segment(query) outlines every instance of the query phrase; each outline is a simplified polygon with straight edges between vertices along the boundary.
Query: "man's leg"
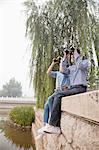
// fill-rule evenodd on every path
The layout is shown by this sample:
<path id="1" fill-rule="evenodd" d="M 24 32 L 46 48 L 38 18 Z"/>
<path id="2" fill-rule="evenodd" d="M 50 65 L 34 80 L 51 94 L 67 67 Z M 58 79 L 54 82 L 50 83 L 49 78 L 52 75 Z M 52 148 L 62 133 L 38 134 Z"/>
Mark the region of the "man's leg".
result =
<path id="1" fill-rule="evenodd" d="M 78 87 L 80 88 L 71 88 L 69 89 L 65 92 L 58 92 L 54 99 L 53 104 L 53 106 L 50 119 L 49 122 L 49 124 L 56 127 L 60 127 L 61 112 L 61 98 L 63 97 L 72 95 L 85 92 L 87 90 L 83 87 Z"/>
<path id="2" fill-rule="evenodd" d="M 42 131 L 46 133 L 55 134 L 59 134 L 61 133 L 60 126 L 61 112 L 61 98 L 67 96 L 76 94 L 85 92 L 86 90 L 86 88 L 82 87 L 76 88 L 78 87 L 74 88 L 74 87 L 70 89 L 69 89 L 65 92 L 59 92 L 55 94 L 55 97 L 53 102 L 53 106 L 51 114 L 51 119 L 50 117 L 49 125 L 46 126 L 41 128 Z"/>

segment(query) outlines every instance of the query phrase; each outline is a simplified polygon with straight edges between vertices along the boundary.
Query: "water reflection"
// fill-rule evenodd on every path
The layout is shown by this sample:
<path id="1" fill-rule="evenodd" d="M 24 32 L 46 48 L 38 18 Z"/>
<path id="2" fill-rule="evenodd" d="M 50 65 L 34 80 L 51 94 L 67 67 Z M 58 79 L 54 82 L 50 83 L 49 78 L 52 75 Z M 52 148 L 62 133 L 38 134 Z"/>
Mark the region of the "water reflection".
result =
<path id="1" fill-rule="evenodd" d="M 9 126 L 5 123 L 5 120 L 0 120 L 0 150 L 35 150 L 34 140 L 33 139 L 32 135 L 30 131 L 24 131 L 24 132 L 20 130 L 18 130 Z"/>

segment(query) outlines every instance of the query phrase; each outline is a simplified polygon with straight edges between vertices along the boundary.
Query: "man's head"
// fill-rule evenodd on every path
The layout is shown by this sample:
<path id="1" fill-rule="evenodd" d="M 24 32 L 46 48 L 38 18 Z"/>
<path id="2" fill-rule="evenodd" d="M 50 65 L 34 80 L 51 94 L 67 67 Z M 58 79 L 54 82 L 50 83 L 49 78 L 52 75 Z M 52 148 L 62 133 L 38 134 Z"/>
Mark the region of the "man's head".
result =
<path id="1" fill-rule="evenodd" d="M 70 55 L 73 56 L 73 57 L 76 61 L 77 57 L 79 57 L 81 53 L 81 52 L 79 48 L 77 48 L 71 47 L 70 50 Z"/>
<path id="2" fill-rule="evenodd" d="M 75 51 L 79 54 L 81 54 L 81 52 L 79 48 L 70 47 L 69 52 L 71 52 L 73 54 Z"/>

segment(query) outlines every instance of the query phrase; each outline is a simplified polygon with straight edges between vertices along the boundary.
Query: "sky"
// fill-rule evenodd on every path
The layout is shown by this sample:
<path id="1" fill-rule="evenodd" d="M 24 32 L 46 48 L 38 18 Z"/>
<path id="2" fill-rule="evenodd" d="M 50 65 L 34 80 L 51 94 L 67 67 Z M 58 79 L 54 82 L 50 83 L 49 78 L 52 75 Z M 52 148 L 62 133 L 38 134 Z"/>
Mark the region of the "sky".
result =
<path id="1" fill-rule="evenodd" d="M 25 37 L 25 29 L 26 31 L 25 25 L 26 17 L 25 19 L 24 9 L 25 9 L 22 3 L 25 0 L 0 0 L 0 90 L 1 90 L 3 85 L 7 83 L 11 78 L 15 77 L 15 79 L 19 82 L 21 82 L 23 94 L 23 96 L 30 96 L 30 97 L 34 95 L 33 92 L 33 87 L 30 87 L 29 84 L 30 79 L 29 78 L 29 61 L 31 52 L 28 45 L 29 45 L 27 40 Z M 39 5 L 40 4 L 44 2 L 46 0 L 38 0 Z"/>

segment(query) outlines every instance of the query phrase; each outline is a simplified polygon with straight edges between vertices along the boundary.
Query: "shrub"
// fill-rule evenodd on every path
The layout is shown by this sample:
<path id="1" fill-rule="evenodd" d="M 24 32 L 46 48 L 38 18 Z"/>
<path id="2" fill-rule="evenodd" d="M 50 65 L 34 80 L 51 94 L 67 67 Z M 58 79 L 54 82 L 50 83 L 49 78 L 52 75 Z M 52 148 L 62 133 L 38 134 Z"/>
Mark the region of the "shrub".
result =
<path id="1" fill-rule="evenodd" d="M 33 122 L 35 118 L 35 114 L 34 110 L 32 106 L 21 106 L 19 107 L 15 107 L 11 110 L 9 116 L 10 114 L 10 118 L 13 122 L 18 124 L 22 126 L 28 126 L 32 125 L 32 121 Z"/>

